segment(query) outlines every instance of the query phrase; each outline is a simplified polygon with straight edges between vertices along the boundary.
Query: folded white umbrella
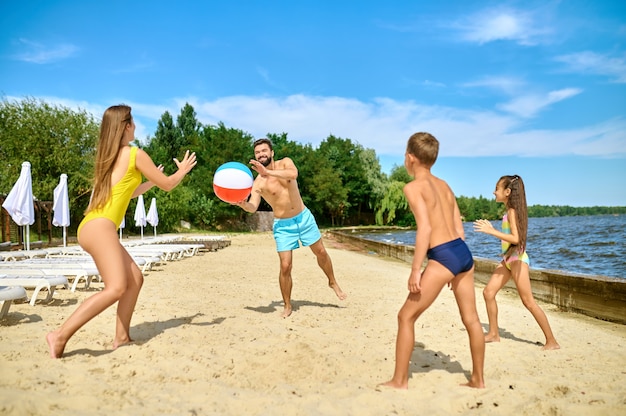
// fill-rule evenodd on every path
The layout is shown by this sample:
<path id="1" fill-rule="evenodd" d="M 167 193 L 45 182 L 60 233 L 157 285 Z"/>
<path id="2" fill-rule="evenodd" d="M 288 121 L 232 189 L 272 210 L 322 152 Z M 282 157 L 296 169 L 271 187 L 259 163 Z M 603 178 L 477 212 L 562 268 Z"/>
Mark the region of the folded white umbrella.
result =
<path id="1" fill-rule="evenodd" d="M 134 217 L 135 225 L 141 227 L 141 237 L 143 240 L 143 227 L 145 227 L 147 223 L 146 220 L 146 216 L 143 195 L 139 195 L 135 212 Z"/>
<path id="2" fill-rule="evenodd" d="M 149 224 L 153 226 L 154 230 L 154 235 L 156 238 L 156 228 L 158 224 L 159 221 L 157 207 L 156 202 L 156 198 L 152 198 L 149 210 L 146 219 Z"/>
<path id="3" fill-rule="evenodd" d="M 122 240 L 122 229 L 125 228 L 125 217 L 123 217 L 119 229 L 119 233 L 120 243 Z"/>
<path id="4" fill-rule="evenodd" d="M 66 227 L 70 225 L 70 217 L 69 200 L 67 180 L 67 174 L 61 174 L 60 180 L 59 184 L 55 188 L 53 194 L 54 201 L 53 202 L 53 225 L 63 227 L 63 246 L 67 247 Z"/>
<path id="5" fill-rule="evenodd" d="M 26 250 L 30 250 L 30 233 L 29 226 L 35 222 L 33 195 L 32 191 L 31 166 L 30 162 L 23 162 L 20 176 L 9 193 L 5 201 L 2 205 L 7 211 L 15 223 L 19 226 L 25 226 L 25 246 Z"/>

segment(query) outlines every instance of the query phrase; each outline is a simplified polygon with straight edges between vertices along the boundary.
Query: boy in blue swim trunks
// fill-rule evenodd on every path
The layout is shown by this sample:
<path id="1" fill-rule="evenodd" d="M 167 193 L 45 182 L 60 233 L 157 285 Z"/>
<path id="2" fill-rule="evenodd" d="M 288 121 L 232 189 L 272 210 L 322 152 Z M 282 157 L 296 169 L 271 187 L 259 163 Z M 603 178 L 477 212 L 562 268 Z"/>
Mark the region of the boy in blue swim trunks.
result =
<path id="1" fill-rule="evenodd" d="M 468 333 L 473 367 L 469 381 L 463 385 L 478 388 L 484 388 L 483 374 L 485 342 L 481 324 L 477 314 L 475 298 L 473 258 L 464 241 L 464 232 L 459 211 L 454 194 L 446 182 L 432 175 L 430 170 L 438 155 L 439 143 L 436 138 L 428 133 L 416 133 L 409 138 L 404 162 L 407 172 L 415 179 L 404 186 L 404 193 L 417 223 L 417 229 L 415 249 L 411 272 L 408 281 L 408 297 L 398 314 L 398 333 L 396 343 L 396 360 L 393 378 L 381 386 L 408 389 L 409 364 L 415 341 L 414 325 L 419 316 L 431 305 L 446 284 L 451 285 L 463 323 Z M 427 257 L 428 263 L 422 272 L 422 264 Z"/>
<path id="2" fill-rule="evenodd" d="M 344 300 L 347 296 L 340 288 L 335 278 L 331 259 L 323 244 L 315 219 L 302 200 L 297 183 L 298 170 L 290 158 L 275 160 L 271 140 L 263 138 L 254 142 L 254 152 L 255 160 L 250 160 L 251 168 L 259 173 L 253 184 L 251 195 L 248 200 L 241 201 L 236 204 L 246 211 L 252 213 L 257 212 L 262 196 L 273 209 L 274 219 L 273 231 L 280 262 L 279 282 L 284 305 L 283 318 L 290 316 L 292 312 L 291 298 L 292 284 L 292 250 L 299 248 L 300 244 L 311 248 L 317 259 L 318 264 L 327 276 L 329 285 L 340 300 Z"/>

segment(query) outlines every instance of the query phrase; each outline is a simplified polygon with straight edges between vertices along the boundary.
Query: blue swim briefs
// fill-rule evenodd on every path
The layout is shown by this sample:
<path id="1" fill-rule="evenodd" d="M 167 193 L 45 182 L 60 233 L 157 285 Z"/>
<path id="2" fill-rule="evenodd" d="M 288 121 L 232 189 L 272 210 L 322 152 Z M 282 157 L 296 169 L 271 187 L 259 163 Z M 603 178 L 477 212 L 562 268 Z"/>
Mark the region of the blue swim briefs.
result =
<path id="1" fill-rule="evenodd" d="M 291 218 L 275 218 L 273 225 L 273 233 L 276 243 L 278 252 L 289 251 L 299 248 L 301 242 L 304 247 L 309 246 L 320 240 L 321 234 L 317 225 L 314 217 L 307 207 L 301 213 Z"/>
<path id="2" fill-rule="evenodd" d="M 450 241 L 432 248 L 427 251 L 427 258 L 438 262 L 451 271 L 454 276 L 470 270 L 474 264 L 473 258 L 471 253 L 465 242 L 460 238 Z"/>

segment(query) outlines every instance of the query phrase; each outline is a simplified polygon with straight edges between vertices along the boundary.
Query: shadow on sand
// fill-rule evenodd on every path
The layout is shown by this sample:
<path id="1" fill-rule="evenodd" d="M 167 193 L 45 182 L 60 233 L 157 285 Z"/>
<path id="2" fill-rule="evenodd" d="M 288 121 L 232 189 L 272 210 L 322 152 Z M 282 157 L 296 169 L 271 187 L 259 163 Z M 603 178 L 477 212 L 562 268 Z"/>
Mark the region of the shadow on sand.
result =
<path id="1" fill-rule="evenodd" d="M 194 319 L 205 315 L 201 313 L 197 313 L 191 316 L 174 318 L 163 321 L 144 322 L 132 327 L 131 332 L 134 339 L 132 342 L 125 345 L 142 345 L 148 342 L 153 338 L 161 334 L 170 329 L 184 325 L 209 326 L 221 324 L 227 317 L 221 317 L 215 318 L 211 321 L 198 322 L 194 322 Z M 79 349 L 73 351 L 64 353 L 63 357 L 70 357 L 76 355 L 82 355 L 101 356 L 116 351 L 112 349 L 101 350 Z M 119 347 L 124 349 L 124 346 Z"/>
<path id="2" fill-rule="evenodd" d="M 344 307 L 334 304 L 330 304 L 324 303 L 314 302 L 303 300 L 292 300 L 292 312 L 298 311 L 302 307 L 334 308 L 342 308 Z M 274 313 L 278 311 L 282 308 L 284 304 L 282 300 L 280 301 L 272 301 L 269 305 L 265 306 L 259 306 L 255 307 L 249 306 L 244 307 L 244 309 L 267 314 Z"/>

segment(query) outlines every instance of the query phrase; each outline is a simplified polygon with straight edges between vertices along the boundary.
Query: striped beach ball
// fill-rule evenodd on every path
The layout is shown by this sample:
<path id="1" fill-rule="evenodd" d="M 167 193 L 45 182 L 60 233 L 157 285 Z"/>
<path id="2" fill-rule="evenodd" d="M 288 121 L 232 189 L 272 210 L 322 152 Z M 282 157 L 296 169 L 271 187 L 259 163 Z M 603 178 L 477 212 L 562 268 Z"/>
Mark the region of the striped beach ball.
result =
<path id="1" fill-rule="evenodd" d="M 213 188 L 215 193 L 223 202 L 234 203 L 244 200 L 250 195 L 253 182 L 253 178 L 251 170 L 245 165 L 239 162 L 228 162 L 221 165 L 215 172 L 213 179 Z"/>

